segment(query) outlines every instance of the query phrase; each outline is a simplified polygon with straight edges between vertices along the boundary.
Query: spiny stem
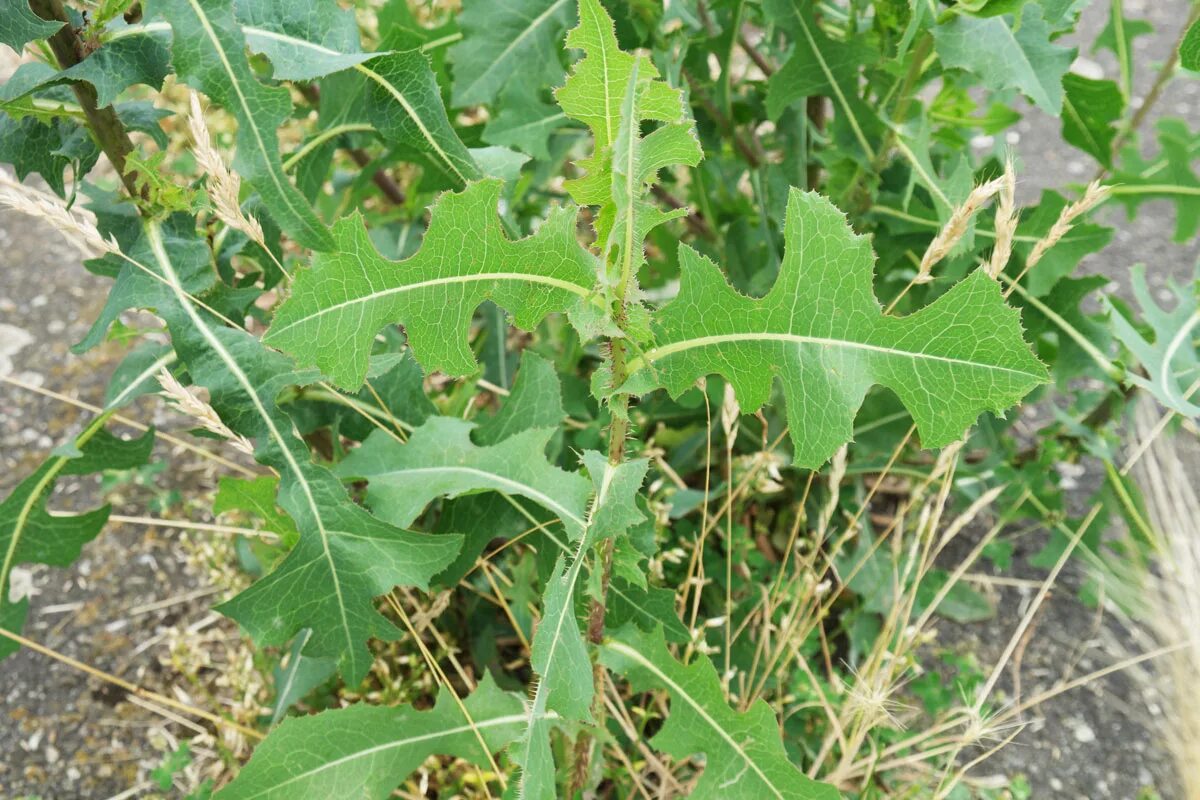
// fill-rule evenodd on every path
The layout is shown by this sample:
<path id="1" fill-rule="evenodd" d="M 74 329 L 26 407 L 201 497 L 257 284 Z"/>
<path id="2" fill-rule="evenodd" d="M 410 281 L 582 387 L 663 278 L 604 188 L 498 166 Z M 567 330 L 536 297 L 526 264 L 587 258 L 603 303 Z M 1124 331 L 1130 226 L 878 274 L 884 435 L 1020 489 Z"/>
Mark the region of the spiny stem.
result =
<path id="1" fill-rule="evenodd" d="M 134 149 L 127 131 L 111 105 L 99 109 L 96 90 L 90 82 L 77 81 L 70 84 L 88 122 L 88 127 L 96 141 L 114 167 L 130 195 L 135 198 L 144 197 L 144 190 L 139 190 L 135 172 L 127 170 L 126 163 L 127 157 Z M 67 69 L 81 62 L 85 54 L 84 43 L 71 23 L 61 0 L 30 0 L 30 9 L 43 19 L 65 23 L 59 31 L 49 38 L 49 45 L 61 69 Z"/>

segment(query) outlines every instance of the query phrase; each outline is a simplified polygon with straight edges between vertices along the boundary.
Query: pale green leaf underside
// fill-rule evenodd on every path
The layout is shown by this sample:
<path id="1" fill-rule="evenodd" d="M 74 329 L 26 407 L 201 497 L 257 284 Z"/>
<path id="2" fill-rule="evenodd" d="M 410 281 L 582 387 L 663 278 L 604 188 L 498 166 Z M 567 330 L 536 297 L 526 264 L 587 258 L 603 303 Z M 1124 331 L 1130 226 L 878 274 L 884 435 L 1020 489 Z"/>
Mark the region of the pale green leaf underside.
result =
<path id="1" fill-rule="evenodd" d="M 344 478 L 368 479 L 368 502 L 378 515 L 401 527 L 411 524 L 433 499 L 490 490 L 530 499 L 558 516 L 572 540 L 582 537 L 590 486 L 585 477 L 553 466 L 544 454 L 553 429 L 525 430 L 491 446 L 478 446 L 470 439 L 475 424 L 453 417 L 433 417 L 413 432 L 408 442 L 401 443 L 378 430 L 338 465 L 337 473 Z"/>
<path id="2" fill-rule="evenodd" d="M 316 255 L 311 269 L 298 271 L 290 297 L 279 309 L 264 341 L 296 356 L 302 366 L 316 365 L 336 383 L 349 388 L 361 385 L 374 335 L 387 324 L 403 323 L 416 359 L 428 370 L 440 370 L 453 375 L 467 375 L 477 368 L 467 334 L 476 307 L 488 298 L 511 313 L 517 326 L 529 331 L 550 312 L 575 310 L 587 301 L 596 282 L 594 258 L 575 241 L 575 212 L 557 208 L 534 235 L 514 242 L 506 237 L 496 212 L 501 184 L 495 181 L 481 181 L 458 193 L 443 193 L 431 210 L 431 221 L 418 254 L 397 263 L 381 257 L 371 243 L 359 216 L 344 218 L 333 229 L 336 251 Z"/>
<path id="3" fill-rule="evenodd" d="M 1171 284 L 1170 289 L 1175 296 L 1174 308 L 1170 311 L 1163 309 L 1154 298 L 1146 281 L 1144 266 L 1136 265 L 1132 274 L 1132 287 L 1145 321 L 1153 332 L 1153 341 L 1148 339 L 1118 309 L 1111 309 L 1109 316 L 1113 331 L 1138 362 L 1144 365 L 1147 375 L 1143 376 L 1132 371 L 1127 372 L 1127 381 L 1153 394 L 1165 407 L 1189 417 L 1200 417 L 1200 405 L 1194 402 L 1194 384 L 1200 380 L 1200 353 L 1194 343 L 1196 331 L 1200 329 L 1200 302 L 1197 298 L 1195 281 L 1186 286 Z"/>
<path id="4" fill-rule="evenodd" d="M 996 283 L 978 271 L 929 306 L 904 318 L 883 315 L 872 289 L 872 254 L 867 239 L 854 235 L 840 212 L 821 196 L 792 189 L 785 228 L 787 251 L 776 284 L 763 299 L 748 298 L 730 287 L 716 265 L 687 248 L 681 250 L 682 279 L 679 297 L 656 314 L 656 345 L 631 362 L 628 389 L 639 392 L 661 385 L 677 396 L 706 374 L 717 373 L 731 381 L 743 410 L 756 409 L 768 400 L 773 379 L 780 378 L 787 405 L 796 464 L 814 469 L 852 436 L 853 418 L 870 386 L 880 383 L 894 391 L 914 416 L 925 447 L 940 447 L 954 440 L 986 409 L 1001 413 L 1046 379 L 1046 372 L 1024 342 L 1017 312 L 1004 304 Z"/>

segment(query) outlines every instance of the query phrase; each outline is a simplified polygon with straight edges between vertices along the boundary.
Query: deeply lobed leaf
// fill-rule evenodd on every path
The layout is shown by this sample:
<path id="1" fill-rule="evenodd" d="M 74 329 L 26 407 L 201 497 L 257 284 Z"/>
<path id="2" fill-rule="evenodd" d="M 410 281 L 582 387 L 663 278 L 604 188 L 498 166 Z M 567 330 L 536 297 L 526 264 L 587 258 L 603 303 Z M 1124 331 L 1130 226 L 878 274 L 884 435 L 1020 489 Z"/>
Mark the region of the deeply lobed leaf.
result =
<path id="1" fill-rule="evenodd" d="M 743 714 L 728 707 L 715 666 L 702 654 L 687 666 L 678 662 L 669 654 L 661 629 L 649 634 L 629 625 L 602 645 L 601 662 L 628 679 L 636 692 L 665 688 L 671 700 L 670 712 L 662 729 L 650 740 L 654 747 L 678 759 L 704 754 L 704 771 L 689 796 L 698 800 L 761 800 L 765 798 L 796 800 L 836 800 L 841 796 L 833 786 L 813 781 L 788 760 L 779 733 L 777 720 L 764 700 L 758 700 Z"/>
<path id="2" fill-rule="evenodd" d="M 335 251 L 317 255 L 311 268 L 298 271 L 290 298 L 280 307 L 264 341 L 294 355 L 302 366 L 315 365 L 342 387 L 361 386 L 373 337 L 385 324 L 404 323 L 416 359 L 428 370 L 441 370 L 455 376 L 473 373 L 477 363 L 469 345 L 468 331 L 475 309 L 488 298 L 511 313 L 517 326 L 529 331 L 549 313 L 563 310 L 583 316 L 596 281 L 595 260 L 575 240 L 575 212 L 557 208 L 534 235 L 513 242 L 505 234 L 496 213 L 501 184 L 491 180 L 472 184 L 460 193 L 444 193 L 431 209 L 431 221 L 418 254 L 398 263 L 381 257 L 369 240 L 361 218 L 354 214 L 334 226 Z"/>
<path id="3" fill-rule="evenodd" d="M 789 198 L 785 228 L 787 251 L 776 283 L 762 299 L 746 297 L 730 287 L 716 265 L 689 248 L 681 249 L 682 280 L 679 296 L 656 315 L 656 345 L 631 363 L 628 389 L 642 392 L 661 385 L 677 396 L 706 374 L 718 373 L 730 381 L 743 410 L 755 409 L 767 401 L 774 378 L 781 380 L 797 465 L 815 469 L 852 436 L 853 419 L 868 389 L 877 382 L 895 391 L 915 419 L 925 447 L 938 447 L 954 441 L 985 410 L 1002 412 L 1047 378 L 1046 371 L 1023 340 L 1017 311 L 1005 305 L 996 282 L 979 270 L 927 307 L 903 318 L 884 315 L 871 289 L 873 256 L 867 239 L 853 234 L 841 212 L 819 195 L 793 189 Z"/>

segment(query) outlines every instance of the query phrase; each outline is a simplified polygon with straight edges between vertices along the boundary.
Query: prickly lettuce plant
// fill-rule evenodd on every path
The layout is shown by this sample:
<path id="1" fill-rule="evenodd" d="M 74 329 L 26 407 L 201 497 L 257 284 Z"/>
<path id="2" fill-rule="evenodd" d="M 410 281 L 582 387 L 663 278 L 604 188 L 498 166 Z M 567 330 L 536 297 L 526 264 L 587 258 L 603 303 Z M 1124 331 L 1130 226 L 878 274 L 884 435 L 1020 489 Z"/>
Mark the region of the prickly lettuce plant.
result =
<path id="1" fill-rule="evenodd" d="M 62 517 L 46 510 L 56 478 L 144 462 L 152 437 L 125 441 L 107 431 L 108 418 L 135 396 L 164 387 L 215 436 L 242 448 L 259 466 L 255 477 L 224 480 L 216 509 L 246 513 L 276 537 L 255 550 L 262 577 L 218 606 L 264 652 L 289 652 L 289 673 L 267 737 L 218 798 L 387 797 L 435 755 L 471 766 L 470 792 L 536 799 L 642 788 L 639 769 L 663 790 L 700 798 L 833 798 L 871 783 L 858 761 L 878 720 L 862 712 L 835 738 L 807 713 L 781 719 L 775 698 L 821 690 L 782 671 L 769 631 L 785 628 L 771 583 L 801 562 L 813 586 L 828 571 L 873 614 L 887 609 L 855 576 L 876 555 L 863 528 L 864 562 L 844 563 L 863 510 L 849 514 L 845 538 L 828 535 L 852 439 L 865 463 L 947 447 L 927 479 L 943 478 L 977 419 L 986 420 L 969 441 L 995 445 L 994 456 L 969 465 L 968 499 L 1029 496 L 1045 451 L 1006 461 L 1005 413 L 1042 384 L 1086 376 L 1105 386 L 1072 409 L 1102 421 L 1115 416 L 1126 385 L 1146 389 L 1180 414 L 1195 414 L 1186 375 L 1195 301 L 1168 314 L 1145 297 L 1148 331 L 1121 307 L 1111 325 L 1143 371 L 1116 364 L 1106 326 L 1079 310 L 1096 283 L 1067 276 L 1112 233 L 1079 218 L 1107 194 L 1098 184 L 1073 203 L 1051 192 L 1017 225 L 1012 167 L 961 152 L 969 137 L 1001 131 L 1016 115 L 1002 103 L 976 108 L 975 85 L 1063 117 L 1063 135 L 1124 183 L 1124 202 L 1179 194 L 1157 174 L 1191 186 L 1192 137 L 1162 124 L 1162 165 L 1140 163 L 1128 84 L 1067 75 L 1073 52 L 1054 40 L 1074 23 L 1078 3 L 711 2 L 607 4 L 596 0 L 465 1 L 459 15 L 397 1 L 346 8 L 331 0 L 296 6 L 276 0 L 172 0 L 103 4 L 86 18 L 57 0 L 3 0 L 0 42 L 37 53 L 0 88 L 0 157 L 94 214 L 97 229 L 41 197 L 39 211 L 84 236 L 91 271 L 114 279 L 107 304 L 79 350 L 101 343 L 127 310 L 148 310 L 163 321 L 170 347 L 133 351 L 99 416 L 0 503 L 0 656 L 16 649 L 26 604 L 9 600 L 12 569 L 23 563 L 68 564 L 104 525 L 107 509 Z M 393 592 L 461 587 L 494 600 L 497 609 L 464 602 L 445 627 L 460 626 L 475 666 L 414 705 L 332 707 L 311 715 L 285 715 L 305 694 L 292 684 L 362 686 L 385 643 L 413 635 Z M 734 460 L 754 427 L 762 462 L 812 477 L 834 457 L 830 486 L 805 545 L 761 543 L 787 552 L 777 578 L 752 558 L 736 577 L 767 592 L 765 607 L 735 583 L 734 558 L 754 547 L 752 524 L 734 525 Z M 906 614 L 976 601 L 944 573 L 911 588 Z M 727 483 L 708 496 L 713 430 L 725 430 Z M 705 551 L 711 504 L 729 523 L 717 554 Z M 1118 26 L 1104 35 L 1126 71 L 1131 30 Z M 763 615 L 760 640 L 739 646 L 730 628 Z M 776 521 L 809 531 L 806 487 L 796 509 Z M 723 627 L 723 648 L 707 642 L 700 605 Z M 1067 424 L 1045 438 L 1054 448 L 1083 447 Z M 698 577 L 715 557 L 725 603 Z M 666 556 L 683 542 L 696 543 L 686 572 Z M 116 176 L 83 180 L 103 153 Z M 497 562 L 509 565 L 508 596 L 492 581 Z M 1190 208 L 1179 207 L 1180 235 L 1195 233 Z M 793 655 L 813 654 L 815 622 Z M 196 180 L 163 166 L 200 165 Z M 995 196 L 996 220 L 975 216 Z M 517 639 L 520 658 L 493 640 Z"/>

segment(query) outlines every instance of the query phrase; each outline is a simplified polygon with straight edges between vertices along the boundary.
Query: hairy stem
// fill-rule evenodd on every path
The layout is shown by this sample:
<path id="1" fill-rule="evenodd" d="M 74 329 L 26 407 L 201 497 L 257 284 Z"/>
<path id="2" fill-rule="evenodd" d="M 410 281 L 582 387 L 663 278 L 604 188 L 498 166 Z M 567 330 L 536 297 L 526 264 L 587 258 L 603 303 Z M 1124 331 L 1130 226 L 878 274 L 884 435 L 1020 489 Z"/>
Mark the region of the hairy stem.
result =
<path id="1" fill-rule="evenodd" d="M 96 90 L 91 84 L 83 81 L 72 82 L 72 89 L 87 120 L 88 126 L 97 143 L 113 165 L 130 195 L 134 197 L 144 197 L 144 192 L 139 191 L 135 173 L 127 170 L 127 156 L 134 148 L 127 131 L 111 105 L 99 109 Z M 61 69 L 67 69 L 79 63 L 86 57 L 87 51 L 78 31 L 72 26 L 61 0 L 30 0 L 30 9 L 39 16 L 50 21 L 59 21 L 67 23 L 47 41 Z"/>

